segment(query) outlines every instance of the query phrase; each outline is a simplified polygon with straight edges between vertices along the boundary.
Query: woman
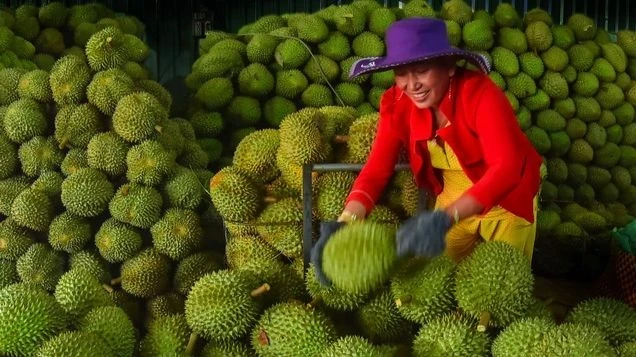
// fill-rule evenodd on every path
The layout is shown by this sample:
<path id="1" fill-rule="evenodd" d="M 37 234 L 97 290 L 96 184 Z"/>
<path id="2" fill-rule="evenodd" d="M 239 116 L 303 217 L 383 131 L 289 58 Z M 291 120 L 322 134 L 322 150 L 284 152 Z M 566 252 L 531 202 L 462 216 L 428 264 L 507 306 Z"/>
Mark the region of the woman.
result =
<path id="1" fill-rule="evenodd" d="M 397 232 L 398 255 L 435 255 L 444 251 L 458 261 L 470 254 L 476 245 L 484 241 L 503 240 L 518 248 L 531 260 L 536 230 L 537 195 L 540 185 L 540 168 L 542 159 L 520 128 L 507 96 L 488 78 L 489 62 L 481 55 L 449 46 L 444 21 L 427 18 L 410 18 L 394 22 L 386 32 L 387 57 L 361 59 L 352 66 L 350 77 L 390 69 L 394 70 L 395 84 L 383 94 L 380 105 L 380 117 L 375 140 L 367 161 L 356 180 L 338 220 L 340 224 L 365 217 L 372 209 L 393 174 L 401 146 L 406 148 L 411 169 L 418 186 L 436 195 L 435 210 L 422 212 L 406 221 Z M 312 255 L 313 263 L 317 261 L 321 248 L 338 224 L 322 226 L 321 239 Z M 478 70 L 463 69 L 455 65 L 460 58 L 472 63 Z"/>

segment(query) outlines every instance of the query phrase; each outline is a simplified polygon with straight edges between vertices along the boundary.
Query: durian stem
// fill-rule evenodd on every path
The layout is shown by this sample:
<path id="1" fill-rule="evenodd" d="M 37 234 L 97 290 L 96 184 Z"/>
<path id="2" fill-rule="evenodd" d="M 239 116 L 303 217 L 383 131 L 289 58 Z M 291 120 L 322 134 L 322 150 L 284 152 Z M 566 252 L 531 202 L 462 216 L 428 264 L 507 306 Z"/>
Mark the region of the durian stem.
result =
<path id="1" fill-rule="evenodd" d="M 102 287 L 110 294 L 112 294 L 114 290 L 110 285 L 106 284 L 102 284 Z"/>
<path id="2" fill-rule="evenodd" d="M 267 203 L 273 203 L 278 201 L 279 200 L 275 197 L 271 196 L 267 196 L 265 197 L 264 198 L 264 202 Z"/>
<path id="3" fill-rule="evenodd" d="M 251 297 L 257 297 L 267 292 L 271 289 L 270 285 L 266 283 L 265 283 L 259 287 L 250 292 Z"/>
<path id="4" fill-rule="evenodd" d="M 196 344 L 198 340 L 198 335 L 194 332 L 193 331 L 190 335 L 189 340 L 187 346 L 185 350 L 185 354 L 188 355 L 192 355 L 194 354 L 194 350 L 196 346 Z"/>
<path id="5" fill-rule="evenodd" d="M 162 133 L 163 129 L 163 127 L 159 125 L 157 125 L 153 128 L 159 133 Z"/>
<path id="6" fill-rule="evenodd" d="M 111 280 L 110 284 L 111 286 L 115 286 L 121 284 L 122 278 L 120 277 L 116 278 L 115 278 Z"/>
<path id="7" fill-rule="evenodd" d="M 62 139 L 59 144 L 58 148 L 61 150 L 65 149 L 66 147 L 66 145 L 68 141 L 68 140 L 66 137 Z"/>
<path id="8" fill-rule="evenodd" d="M 269 338 L 266 332 L 267 331 L 265 331 L 261 329 L 258 334 L 257 340 L 260 346 L 265 346 L 269 345 Z"/>
<path id="9" fill-rule="evenodd" d="M 348 142 L 349 140 L 349 136 L 347 135 L 336 135 L 334 138 L 334 142 L 343 144 Z"/>
<path id="10" fill-rule="evenodd" d="M 411 302 L 412 300 L 412 296 L 410 295 L 405 295 L 395 300 L 395 302 L 398 307 L 402 306 L 403 304 L 407 304 Z"/>
<path id="11" fill-rule="evenodd" d="M 481 313 L 479 323 L 476 329 L 480 332 L 485 332 L 487 328 L 491 318 L 491 314 L 487 311 L 485 311 Z"/>

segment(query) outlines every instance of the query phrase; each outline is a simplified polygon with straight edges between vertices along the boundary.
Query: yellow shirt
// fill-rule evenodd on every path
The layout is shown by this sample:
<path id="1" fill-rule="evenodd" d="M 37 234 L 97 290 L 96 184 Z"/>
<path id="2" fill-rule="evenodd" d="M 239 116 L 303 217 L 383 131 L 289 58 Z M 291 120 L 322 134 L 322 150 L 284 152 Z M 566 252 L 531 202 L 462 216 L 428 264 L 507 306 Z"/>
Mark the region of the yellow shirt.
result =
<path id="1" fill-rule="evenodd" d="M 446 253 L 458 262 L 469 255 L 479 242 L 495 240 L 504 241 L 520 249 L 531 261 L 536 232 L 536 218 L 537 200 L 535 196 L 535 222 L 531 223 L 523 218 L 519 217 L 499 206 L 495 206 L 485 214 L 466 218 L 451 227 L 446 236 Z M 473 185 L 472 181 L 467 177 L 454 153 L 448 144 L 439 145 L 436 140 L 428 140 L 428 148 L 430 153 L 432 166 L 441 170 L 444 186 L 443 190 L 437 197 L 435 203 L 435 209 L 443 209 L 456 200 Z"/>
<path id="2" fill-rule="evenodd" d="M 444 189 L 437 197 L 435 207 L 441 209 L 449 205 L 457 199 L 474 184 L 464 172 L 455 154 L 445 141 L 442 148 L 434 138 L 427 142 L 431 158 L 432 166 L 441 170 L 443 179 Z M 489 212 L 479 217 L 482 219 L 502 219 L 501 215 L 509 212 L 499 206 L 495 206 Z"/>

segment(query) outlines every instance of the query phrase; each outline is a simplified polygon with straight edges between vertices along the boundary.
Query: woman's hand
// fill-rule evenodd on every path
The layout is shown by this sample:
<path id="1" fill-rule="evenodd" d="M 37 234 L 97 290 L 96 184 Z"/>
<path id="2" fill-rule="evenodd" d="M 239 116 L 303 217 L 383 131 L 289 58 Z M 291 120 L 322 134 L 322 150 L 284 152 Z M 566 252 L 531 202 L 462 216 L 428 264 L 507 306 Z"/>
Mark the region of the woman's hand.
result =
<path id="1" fill-rule="evenodd" d="M 366 215 L 366 208 L 362 203 L 358 201 L 352 200 L 346 204 L 342 213 L 338 218 L 337 222 L 352 222 L 352 221 L 364 219 Z"/>

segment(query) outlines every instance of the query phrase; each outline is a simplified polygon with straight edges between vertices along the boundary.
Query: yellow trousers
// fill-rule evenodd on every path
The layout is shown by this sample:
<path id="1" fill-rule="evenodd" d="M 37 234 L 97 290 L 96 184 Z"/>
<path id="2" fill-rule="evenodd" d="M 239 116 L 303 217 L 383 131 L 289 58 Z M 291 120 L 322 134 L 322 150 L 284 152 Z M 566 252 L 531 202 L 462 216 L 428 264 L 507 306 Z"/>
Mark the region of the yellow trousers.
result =
<path id="1" fill-rule="evenodd" d="M 532 224 L 525 219 L 515 215 L 499 206 L 493 208 L 485 214 L 466 218 L 451 227 L 446 236 L 446 254 L 458 262 L 469 255 L 478 244 L 490 241 L 504 241 L 521 250 L 531 262 L 536 234 L 536 217 L 538 206 L 538 195 L 534 201 L 534 209 L 535 219 Z M 463 171 L 455 155 L 447 144 L 442 147 L 434 140 L 430 140 L 428 144 L 432 165 L 441 170 L 444 182 L 444 191 L 436 197 L 435 208 L 442 209 L 449 205 L 462 195 L 473 184 Z"/>

